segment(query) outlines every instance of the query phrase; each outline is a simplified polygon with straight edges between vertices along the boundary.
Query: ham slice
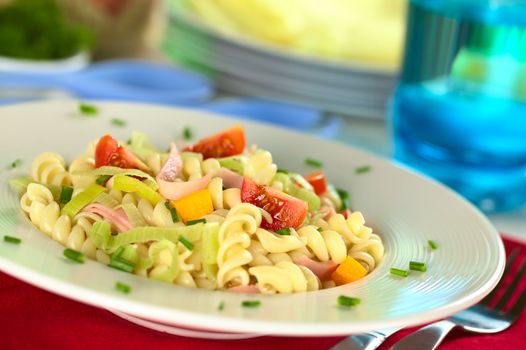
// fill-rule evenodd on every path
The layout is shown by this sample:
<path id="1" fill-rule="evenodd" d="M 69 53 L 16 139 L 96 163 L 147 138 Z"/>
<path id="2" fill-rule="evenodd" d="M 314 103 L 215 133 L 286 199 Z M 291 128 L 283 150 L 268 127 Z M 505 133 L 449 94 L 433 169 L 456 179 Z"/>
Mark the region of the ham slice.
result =
<path id="1" fill-rule="evenodd" d="M 260 293 L 260 291 L 258 287 L 254 285 L 249 285 L 245 286 L 241 285 L 242 286 L 237 286 L 229 288 L 226 290 L 229 291 L 241 293 L 249 293 L 251 294 Z"/>
<path id="2" fill-rule="evenodd" d="M 94 213 L 101 216 L 106 220 L 113 224 L 119 232 L 129 231 L 133 226 L 129 220 L 126 214 L 122 208 L 114 210 L 103 205 L 98 203 L 92 203 L 84 208 L 83 211 L 88 212 Z"/>
<path id="3" fill-rule="evenodd" d="M 175 144 L 171 142 L 171 150 L 169 155 L 167 159 L 161 169 L 157 177 L 165 181 L 173 182 L 181 172 L 183 168 L 183 161 L 181 156 Z"/>
<path id="4" fill-rule="evenodd" d="M 184 181 L 175 182 L 171 182 L 163 180 L 159 177 L 157 177 L 157 181 L 159 186 L 159 191 L 163 197 L 172 200 L 176 200 L 186 196 L 194 192 L 205 189 L 208 185 L 211 179 L 211 173 L 201 178 L 184 182 Z"/>
<path id="5" fill-rule="evenodd" d="M 311 259 L 305 255 L 299 257 L 295 259 L 295 263 L 305 267 L 312 271 L 321 281 L 329 280 L 333 271 L 337 268 L 338 264 L 337 264 L 331 260 L 324 262 L 319 262 Z"/>
<path id="6" fill-rule="evenodd" d="M 223 186 L 226 188 L 237 188 L 241 189 L 243 180 L 243 176 L 239 175 L 239 174 L 229 169 L 225 168 L 222 168 L 218 170 L 217 176 L 222 178 L 223 182 Z"/>

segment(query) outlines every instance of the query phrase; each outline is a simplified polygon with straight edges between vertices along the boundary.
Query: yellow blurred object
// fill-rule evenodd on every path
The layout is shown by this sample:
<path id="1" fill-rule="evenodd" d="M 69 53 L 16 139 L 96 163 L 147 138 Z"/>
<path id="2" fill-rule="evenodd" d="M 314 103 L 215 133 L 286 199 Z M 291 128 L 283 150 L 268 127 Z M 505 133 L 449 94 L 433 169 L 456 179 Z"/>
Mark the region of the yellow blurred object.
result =
<path id="1" fill-rule="evenodd" d="M 216 30 L 225 33 L 254 38 L 299 52 L 325 58 L 372 63 L 396 69 L 400 63 L 405 26 L 405 14 L 406 0 L 241 0 L 179 0 L 186 4 L 198 18 Z"/>

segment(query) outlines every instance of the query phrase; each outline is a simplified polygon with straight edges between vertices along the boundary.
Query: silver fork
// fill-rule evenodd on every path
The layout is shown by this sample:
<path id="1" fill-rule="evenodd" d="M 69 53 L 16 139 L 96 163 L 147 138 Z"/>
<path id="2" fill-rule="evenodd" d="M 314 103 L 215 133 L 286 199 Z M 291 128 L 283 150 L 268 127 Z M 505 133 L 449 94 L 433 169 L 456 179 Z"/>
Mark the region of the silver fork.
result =
<path id="1" fill-rule="evenodd" d="M 526 306 L 526 293 L 525 291 L 510 309 L 504 312 L 504 309 L 516 290 L 526 270 L 526 260 L 523 261 L 512 281 L 503 294 L 494 306 L 490 306 L 490 303 L 494 298 L 510 271 L 519 252 L 518 248 L 513 250 L 508 259 L 503 276 L 493 291 L 489 294 L 477 304 L 446 319 L 424 327 L 409 335 L 399 341 L 390 348 L 390 350 L 405 350 L 417 349 L 421 350 L 430 349 L 436 349 L 448 333 L 455 328 L 459 328 L 469 332 L 480 333 L 495 333 L 503 331 L 512 325 Z"/>
<path id="2" fill-rule="evenodd" d="M 338 343 L 328 350 L 372 350 L 376 349 L 391 335 L 401 329 L 399 328 L 391 328 L 360 334 L 358 334 L 349 336 Z"/>

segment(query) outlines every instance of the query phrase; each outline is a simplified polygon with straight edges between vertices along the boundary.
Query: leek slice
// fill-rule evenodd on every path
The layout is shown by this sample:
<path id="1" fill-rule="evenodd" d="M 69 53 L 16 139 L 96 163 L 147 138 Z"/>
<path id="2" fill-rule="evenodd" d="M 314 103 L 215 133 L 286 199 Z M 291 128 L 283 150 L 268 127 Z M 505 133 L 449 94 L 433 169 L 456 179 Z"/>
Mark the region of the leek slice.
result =
<path id="1" fill-rule="evenodd" d="M 244 165 L 246 161 L 246 157 L 240 156 L 230 156 L 232 157 L 219 158 L 217 159 L 222 167 L 226 168 L 235 172 L 241 175 L 243 175 L 244 171 Z"/>
<path id="2" fill-rule="evenodd" d="M 180 271 L 178 251 L 176 244 L 169 240 L 163 240 L 153 243 L 150 247 L 149 252 L 149 256 L 155 267 L 151 271 L 149 277 L 153 279 L 165 282 L 172 283 Z M 168 252 L 170 259 L 169 264 L 165 264 L 166 254 Z"/>
<path id="3" fill-rule="evenodd" d="M 125 175 L 119 175 L 114 177 L 113 188 L 126 192 L 136 192 L 139 196 L 148 200 L 152 205 L 156 205 L 160 201 L 164 199 L 158 192 L 139 180 Z"/>
<path id="4" fill-rule="evenodd" d="M 156 147 L 150 142 L 148 136 L 141 132 L 133 131 L 129 143 L 125 146 L 132 152 L 139 157 L 143 159 L 154 153 L 160 153 Z"/>
<path id="5" fill-rule="evenodd" d="M 219 229 L 219 223 L 210 223 L 204 227 L 202 235 L 202 259 L 203 269 L 207 278 L 214 281 L 216 280 L 218 269 L 217 258 L 219 247 L 218 235 Z"/>
<path id="6" fill-rule="evenodd" d="M 94 202 L 100 203 L 101 204 L 109 208 L 114 208 L 118 206 L 119 202 L 113 197 L 107 193 L 103 192 L 102 192 L 95 198 Z"/>
<path id="7" fill-rule="evenodd" d="M 96 221 L 92 226 L 91 230 L 88 232 L 88 236 L 94 245 L 99 249 L 106 250 L 111 238 L 111 226 L 109 222 L 105 221 Z"/>
<path id="8" fill-rule="evenodd" d="M 103 166 L 96 169 L 87 171 L 77 171 L 73 172 L 73 175 L 81 175 L 100 176 L 104 175 L 115 176 L 122 175 L 133 176 L 141 178 L 144 178 L 144 183 L 146 184 L 154 190 L 158 190 L 159 187 L 155 179 L 150 175 L 145 172 L 138 169 L 125 169 L 117 167 L 111 166 Z"/>
<path id="9" fill-rule="evenodd" d="M 283 191 L 288 194 L 292 196 L 307 202 L 308 206 L 309 212 L 316 212 L 320 208 L 321 204 L 321 199 L 313 192 L 312 187 L 301 175 L 293 173 L 286 174 L 284 173 L 278 173 L 274 176 L 273 181 L 277 181 L 283 183 Z M 305 187 L 306 188 L 299 187 L 295 182 Z"/>
<path id="10" fill-rule="evenodd" d="M 121 206 L 130 221 L 134 227 L 142 227 L 147 226 L 147 224 L 143 216 L 135 205 L 131 203 L 126 203 Z"/>
<path id="11" fill-rule="evenodd" d="M 106 188 L 96 184 L 93 184 L 78 194 L 62 208 L 62 214 L 67 215 L 72 218 L 83 208 L 87 205 L 93 202 L 98 195 L 106 190 Z"/>
<path id="12" fill-rule="evenodd" d="M 29 184 L 34 182 L 31 178 L 27 177 L 19 177 L 10 180 L 9 183 L 10 188 L 20 196 L 21 195 L 27 191 L 27 187 Z"/>

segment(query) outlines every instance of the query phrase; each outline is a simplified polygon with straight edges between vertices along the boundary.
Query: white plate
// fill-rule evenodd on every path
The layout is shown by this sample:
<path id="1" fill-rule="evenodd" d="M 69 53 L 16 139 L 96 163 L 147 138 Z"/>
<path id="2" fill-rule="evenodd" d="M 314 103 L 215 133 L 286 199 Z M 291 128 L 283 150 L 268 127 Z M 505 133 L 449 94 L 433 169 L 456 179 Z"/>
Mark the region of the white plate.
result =
<path id="1" fill-rule="evenodd" d="M 0 108 L 2 122 L 0 160 L 0 233 L 22 237 L 22 243 L 17 246 L 0 241 L 0 269 L 11 275 L 52 292 L 89 304 L 118 311 L 157 323 L 210 332 L 225 332 L 309 336 L 340 335 L 390 327 L 416 325 L 446 316 L 476 303 L 494 287 L 502 273 L 505 259 L 503 246 L 496 230 L 482 214 L 459 196 L 440 185 L 381 159 L 341 144 L 332 143 L 303 134 L 262 124 L 243 122 L 248 141 L 270 150 L 281 167 L 302 172 L 308 171 L 304 164 L 305 157 L 323 160 L 328 178 L 335 184 L 350 191 L 353 208 L 361 210 L 367 221 L 383 239 L 386 247 L 385 259 L 372 274 L 352 284 L 322 291 L 287 295 L 250 295 L 185 288 L 153 281 L 112 269 L 93 261 L 80 265 L 65 260 L 62 256 L 63 247 L 32 227 L 19 208 L 17 198 L 8 188 L 8 179 L 27 173 L 32 158 L 42 151 L 60 151 L 68 161 L 82 153 L 89 141 L 108 133 L 125 140 L 134 129 L 147 132 L 159 147 L 165 147 L 189 125 L 199 138 L 240 121 L 195 111 L 137 104 L 99 102 L 100 112 L 95 118 L 78 115 L 76 101 L 52 101 Z M 389 275 L 390 266 L 406 268 L 410 260 L 427 262 L 427 273 L 412 273 L 407 279 Z M 361 298 L 362 304 L 351 309 L 338 308 L 336 300 L 342 294 Z M 113 289 L 117 280 L 132 286 L 132 293 L 125 295 Z M 262 302 L 259 308 L 247 309 L 240 306 L 240 301 L 255 298 Z M 372 171 L 359 175 L 354 173 L 355 167 L 370 164 Z M 116 117 L 126 119 L 127 127 L 113 126 L 110 121 Z M 17 158 L 22 159 L 22 167 L 12 170 L 8 165 Z M 426 246 L 430 238 L 441 246 L 433 252 Z M 225 306 L 223 311 L 217 309 L 222 302 Z"/>

